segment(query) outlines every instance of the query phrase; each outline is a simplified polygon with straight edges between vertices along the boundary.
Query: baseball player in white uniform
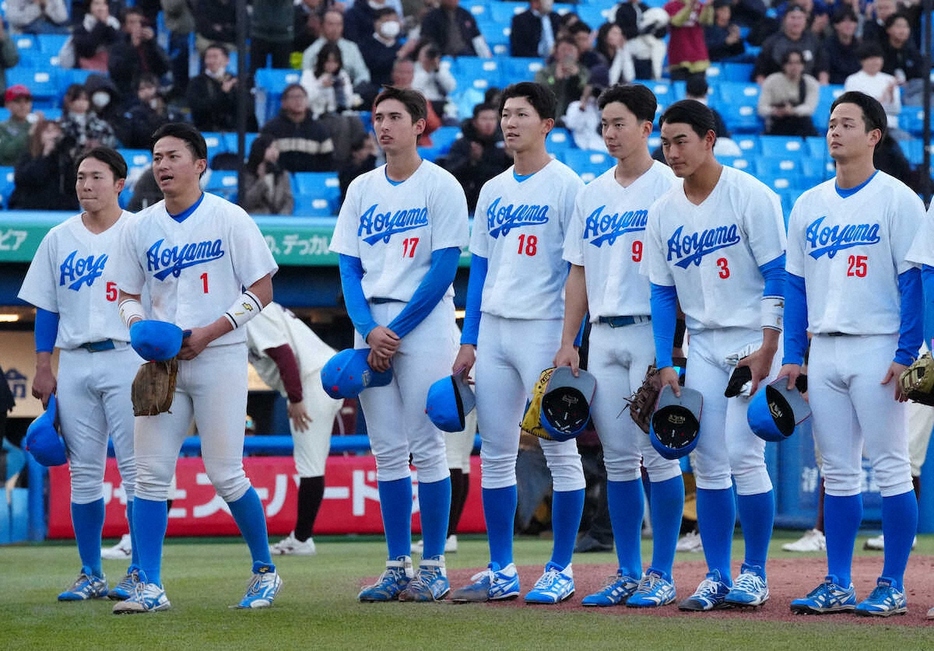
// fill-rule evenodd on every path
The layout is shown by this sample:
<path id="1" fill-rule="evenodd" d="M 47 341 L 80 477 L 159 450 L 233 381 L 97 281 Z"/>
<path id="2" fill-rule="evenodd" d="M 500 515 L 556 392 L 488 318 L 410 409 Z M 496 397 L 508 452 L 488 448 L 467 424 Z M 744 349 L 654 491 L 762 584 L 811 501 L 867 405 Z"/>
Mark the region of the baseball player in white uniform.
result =
<path id="1" fill-rule="evenodd" d="M 291 312 L 272 301 L 246 326 L 249 360 L 265 383 L 286 397 L 298 483 L 297 521 L 293 533 L 270 548 L 273 555 L 314 555 L 316 550 L 311 534 L 323 498 L 325 486 L 325 469 L 335 417 L 344 401 L 333 399 L 325 393 L 320 378 L 320 369 L 337 352 L 323 342 L 313 331 Z"/>
<path id="2" fill-rule="evenodd" d="M 514 153 L 514 166 L 487 182 L 480 191 L 470 244 L 472 259 L 462 345 L 453 370 L 462 373 L 476 362 L 476 396 L 481 439 L 482 495 L 491 561 L 487 569 L 475 576 L 472 583 L 453 592 L 452 600 L 468 602 L 510 599 L 519 596 L 520 586 L 513 557 L 513 533 L 517 502 L 516 466 L 522 417 L 528 398 L 542 371 L 552 365 L 553 352 L 560 347 L 567 263 L 562 260 L 562 248 L 577 196 L 584 183 L 574 171 L 548 155 L 544 140 L 555 124 L 555 94 L 540 84 L 525 82 L 507 86 L 499 107 L 506 146 Z M 575 439 L 563 442 L 540 441 L 553 479 L 552 525 L 554 534 L 553 553 L 542 577 L 524 598 L 531 603 L 558 603 L 574 594 L 572 555 L 583 507 L 585 482 Z"/>
<path id="3" fill-rule="evenodd" d="M 598 381 L 590 412 L 604 450 L 604 461 L 607 471 L 607 498 L 619 565 L 617 573 L 601 590 L 584 598 L 584 606 L 610 606 L 624 603 L 631 607 L 656 607 L 674 602 L 675 588 L 671 573 L 684 503 L 684 488 L 679 461 L 663 459 L 653 448 L 646 434 L 628 417 L 619 417 L 626 405 L 624 399 L 640 386 L 647 369 L 654 361 L 649 282 L 639 271 L 644 252 L 645 223 L 651 203 L 677 183 L 669 167 L 652 159 L 646 143 L 652 131 L 657 102 L 651 91 L 643 85 L 616 85 L 603 92 L 598 99 L 604 142 L 617 164 L 580 191 L 564 246 L 564 259 L 572 263 L 565 289 L 565 314 L 561 347 L 554 360 L 555 365 L 570 365 L 576 374 L 580 360 L 575 342 L 582 320 L 589 311 L 591 326 L 588 369 Z M 641 528 L 644 515 L 643 463 L 651 480 L 653 547 L 653 563 L 643 576 L 641 550 Z"/>
<path id="4" fill-rule="evenodd" d="M 457 339 L 452 286 L 462 248 L 469 239 L 465 193 L 452 175 L 418 155 L 416 141 L 425 128 L 427 111 L 426 99 L 416 90 L 386 87 L 374 101 L 373 120 L 378 141 L 386 156 L 386 164 L 352 181 L 340 212 L 330 248 L 340 254 L 341 278 L 347 309 L 355 328 L 355 348 L 370 347 L 369 365 L 379 372 L 392 368 L 393 378 L 388 386 L 367 388 L 359 397 L 367 422 L 372 450 L 376 458 L 378 490 L 388 551 L 387 567 L 375 584 L 365 587 L 357 597 L 362 601 L 440 601 L 450 591 L 443 554 L 450 511 L 451 487 L 443 433 L 432 424 L 424 410 L 430 384 L 450 373 Z M 409 463 L 410 454 L 417 473 L 424 556 L 413 574 L 411 555 L 412 480 Z"/>
<path id="5" fill-rule="evenodd" d="M 772 486 L 764 459 L 765 442 L 753 434 L 746 421 L 748 396 L 725 397 L 724 393 L 735 367 L 747 366 L 751 377 L 749 394 L 754 393 L 759 383 L 774 374 L 778 360 L 773 358 L 780 341 L 784 282 L 785 230 L 778 196 L 752 176 L 716 162 L 713 150 L 716 138 L 712 112 L 694 99 L 673 103 L 661 117 L 662 147 L 670 167 L 683 182 L 658 199 L 648 213 L 645 268 L 650 280 L 655 353 L 662 380 L 681 395 L 671 357 L 677 305 L 680 301 L 690 338 L 690 360 L 684 386 L 702 392 L 703 402 L 698 443 L 692 459 L 696 479 L 698 522 L 709 572 L 692 596 L 678 604 L 681 610 L 705 611 L 732 606 L 760 606 L 770 597 L 765 569 L 775 510 Z M 745 543 L 745 556 L 739 576 L 731 582 L 730 556 L 737 507 Z"/>
<path id="6" fill-rule="evenodd" d="M 118 198 L 127 176 L 127 164 L 114 149 L 99 147 L 78 158 L 76 191 L 84 211 L 51 229 L 42 240 L 17 296 L 37 308 L 35 330 L 37 365 L 32 394 L 46 405 L 52 392 L 57 396 L 62 434 L 68 451 L 71 480 L 71 514 L 82 568 L 73 585 L 58 596 L 60 602 L 106 597 L 117 599 L 129 597 L 138 581 L 138 560 L 134 554 L 124 579 L 110 591 L 101 565 L 101 538 L 105 517 L 103 486 L 108 440 L 112 438 L 127 503 L 127 515 L 132 536 L 136 469 L 133 453 L 133 411 L 129 389 L 141 359 L 129 345 L 129 334 L 117 311 L 117 255 L 123 230 L 131 216 L 119 207 Z M 60 349 L 58 378 L 52 373 L 51 358 L 54 346 Z"/>
<path id="7" fill-rule="evenodd" d="M 198 180 L 207 167 L 205 140 L 190 124 L 168 123 L 153 135 L 153 172 L 165 198 L 132 218 L 123 235 L 119 280 L 121 317 L 128 326 L 146 317 L 175 324 L 191 331 L 180 350 L 176 391 L 171 411 L 135 419 L 135 434 L 138 475 L 134 521 L 141 572 L 136 594 L 115 606 L 114 613 L 152 612 L 170 608 L 161 578 L 162 550 L 167 522 L 166 502 L 179 451 L 193 419 L 200 435 L 204 467 L 216 491 L 227 504 L 249 548 L 253 561 L 251 582 L 238 608 L 258 608 L 270 606 L 282 583 L 271 560 L 263 505 L 244 472 L 242 461 L 247 394 L 247 353 L 245 324 L 272 300 L 272 276 L 278 268 L 255 222 L 243 210 L 221 198 L 201 191 Z M 144 293 L 147 297 L 145 308 L 139 299 Z"/>
<path id="8" fill-rule="evenodd" d="M 813 431 L 821 452 L 825 491 L 824 514 L 828 572 L 824 582 L 805 597 L 791 602 L 792 612 L 814 614 L 854 611 L 861 615 L 887 616 L 907 612 L 903 578 L 917 524 L 918 511 L 911 480 L 905 402 L 897 380 L 900 374 L 917 356 L 923 334 L 921 271 L 905 258 L 925 215 L 921 200 L 901 182 L 875 169 L 872 155 L 886 128 L 886 113 L 878 101 L 856 90 L 837 97 L 832 106 L 827 137 L 828 151 L 836 163 L 836 177 L 804 193 L 796 202 L 789 220 L 788 275 L 786 310 L 787 335 L 781 372 L 792 384 L 800 372 L 808 330 L 812 335 L 808 367 L 808 393 L 814 421 Z M 872 464 L 882 497 L 882 523 L 885 545 L 883 572 L 870 596 L 858 603 L 851 579 L 852 552 L 862 517 L 861 456 L 864 451 Z"/>

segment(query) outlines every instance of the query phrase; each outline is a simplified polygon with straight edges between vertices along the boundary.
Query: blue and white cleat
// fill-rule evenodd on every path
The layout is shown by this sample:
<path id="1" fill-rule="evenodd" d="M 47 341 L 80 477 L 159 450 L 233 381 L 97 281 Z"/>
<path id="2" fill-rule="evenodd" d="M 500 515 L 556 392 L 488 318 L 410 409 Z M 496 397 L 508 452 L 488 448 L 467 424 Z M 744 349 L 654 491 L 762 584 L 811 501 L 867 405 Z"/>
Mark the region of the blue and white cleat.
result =
<path id="1" fill-rule="evenodd" d="M 618 605 L 625 602 L 636 591 L 640 584 L 640 581 L 631 576 L 623 574 L 621 570 L 618 570 L 616 575 L 609 578 L 603 588 L 592 594 L 585 596 L 582 601 L 582 606 L 608 607 Z"/>
<path id="2" fill-rule="evenodd" d="M 734 606 L 747 607 L 755 607 L 763 605 L 769 598 L 770 594 L 766 578 L 764 576 L 763 568 L 743 563 L 740 573 L 725 598 L 726 603 Z"/>
<path id="3" fill-rule="evenodd" d="M 642 578 L 636 590 L 626 602 L 626 607 L 637 608 L 650 608 L 668 605 L 675 602 L 676 597 L 676 590 L 673 580 L 660 571 L 650 568 Z"/>
<path id="4" fill-rule="evenodd" d="M 856 592 L 852 583 L 847 587 L 841 585 L 837 576 L 833 575 L 827 575 L 824 582 L 811 591 L 806 597 L 793 600 L 790 605 L 791 611 L 796 614 L 828 614 L 844 612 L 852 612 L 856 607 Z"/>
<path id="5" fill-rule="evenodd" d="M 554 604 L 559 603 L 571 597 L 575 591 L 575 587 L 572 568 L 570 564 L 565 568 L 561 568 L 550 561 L 546 566 L 544 574 L 536 583 L 532 590 L 525 595 L 524 599 L 526 603 L 535 604 Z"/>
<path id="6" fill-rule="evenodd" d="M 140 568 L 132 564 L 128 569 L 127 573 L 119 583 L 109 591 L 108 597 L 112 600 L 116 600 L 120 601 L 125 600 L 131 597 L 135 591 L 135 587 L 140 581 Z"/>
<path id="7" fill-rule="evenodd" d="M 244 597 L 235 608 L 240 609 L 252 609 L 265 608 L 271 606 L 282 585 L 282 581 L 277 573 L 274 565 L 257 561 L 253 565 L 253 573 Z"/>
<path id="8" fill-rule="evenodd" d="M 718 570 L 714 570 L 708 573 L 691 596 L 679 603 L 678 610 L 701 612 L 727 608 L 731 606 L 725 599 L 730 590 L 730 586 L 723 580 Z"/>
<path id="9" fill-rule="evenodd" d="M 358 600 L 362 602 L 378 602 L 397 601 L 399 596 L 408 585 L 414 576 L 411 558 L 407 556 L 401 556 L 396 559 L 387 561 L 385 570 L 380 576 L 375 584 L 365 587 L 358 595 Z"/>
<path id="10" fill-rule="evenodd" d="M 432 559 L 423 559 L 418 568 L 413 578 L 399 595 L 399 600 L 409 602 L 421 602 L 440 601 L 444 599 L 450 591 L 450 585 L 446 573 L 444 557 L 440 556 Z"/>
<path id="11" fill-rule="evenodd" d="M 102 576 L 98 577 L 93 575 L 92 570 L 87 567 L 82 567 L 81 571 L 71 587 L 61 593 L 57 597 L 58 601 L 78 601 L 102 598 L 107 597 L 109 592 L 106 577 Z"/>
<path id="12" fill-rule="evenodd" d="M 169 609 L 171 605 L 162 587 L 157 584 L 147 582 L 144 572 L 139 571 L 139 580 L 132 595 L 126 600 L 117 602 L 111 611 L 115 614 L 136 614 L 162 611 Z"/>
<path id="13" fill-rule="evenodd" d="M 520 593 L 520 583 L 515 565 L 512 563 L 501 569 L 497 563 L 490 563 L 487 569 L 473 576 L 470 584 L 452 592 L 450 598 L 453 602 L 464 603 L 509 600 L 517 598 Z"/>
<path id="14" fill-rule="evenodd" d="M 861 616 L 869 616 L 886 617 L 894 615 L 903 615 L 907 613 L 907 601 L 904 591 L 895 587 L 894 581 L 886 577 L 880 577 L 877 581 L 877 585 L 866 599 L 856 605 L 854 613 Z"/>

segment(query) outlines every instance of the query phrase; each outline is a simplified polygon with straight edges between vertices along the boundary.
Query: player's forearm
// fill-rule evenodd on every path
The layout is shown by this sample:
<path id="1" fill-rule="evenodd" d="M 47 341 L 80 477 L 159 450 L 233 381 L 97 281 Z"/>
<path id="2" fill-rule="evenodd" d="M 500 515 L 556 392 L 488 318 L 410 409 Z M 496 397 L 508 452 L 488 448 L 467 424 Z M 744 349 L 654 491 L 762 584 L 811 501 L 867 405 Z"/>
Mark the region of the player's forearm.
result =
<path id="1" fill-rule="evenodd" d="M 804 278 L 791 273 L 787 273 L 785 286 L 784 325 L 784 349 L 782 363 L 799 365 L 803 363 L 808 343 L 807 338 L 807 308 L 806 291 Z"/>
<path id="2" fill-rule="evenodd" d="M 373 329 L 378 325 L 373 318 L 366 298 L 362 288 L 363 268 L 360 258 L 342 254 L 339 257 L 339 267 L 346 311 L 355 328 L 365 340 Z"/>
<path id="3" fill-rule="evenodd" d="M 400 313 L 388 324 L 388 328 L 397 334 L 400 338 L 405 336 L 417 327 L 431 312 L 445 296 L 455 277 L 460 256 L 460 247 L 450 247 L 432 252 L 432 263 L 427 273 L 409 301 Z"/>
<path id="4" fill-rule="evenodd" d="M 584 267 L 572 264 L 569 273 L 565 286 L 565 309 L 561 343 L 562 346 L 569 345 L 580 346 L 579 335 L 581 331 L 582 322 L 588 310 L 588 304 L 586 292 L 586 279 Z"/>
<path id="5" fill-rule="evenodd" d="M 900 297 L 900 326 L 897 352 L 894 359 L 896 363 L 908 366 L 917 358 L 923 337 L 924 322 L 923 311 L 923 295 L 921 270 L 917 268 L 911 268 L 898 276 L 898 285 Z"/>
<path id="6" fill-rule="evenodd" d="M 471 262 L 466 304 L 466 311 L 461 340 L 461 344 L 477 345 L 478 336 L 481 317 L 482 293 L 488 271 L 488 258 L 473 254 Z"/>
<path id="7" fill-rule="evenodd" d="M 37 308 L 34 327 L 35 347 L 37 354 L 44 353 L 51 354 L 54 349 L 55 342 L 57 338 L 57 334 L 60 316 L 57 312 L 48 311 L 41 308 Z"/>
<path id="8" fill-rule="evenodd" d="M 293 350 L 287 343 L 277 347 L 265 349 L 263 352 L 271 358 L 276 365 L 284 388 L 290 403 L 299 403 L 303 401 L 303 392 L 299 367 L 298 363 Z"/>
<path id="9" fill-rule="evenodd" d="M 677 292 L 674 286 L 665 286 L 651 283 L 651 306 L 653 335 L 656 353 L 656 364 L 658 368 L 665 368 L 673 365 L 672 358 L 672 352 L 676 327 L 677 313 Z"/>

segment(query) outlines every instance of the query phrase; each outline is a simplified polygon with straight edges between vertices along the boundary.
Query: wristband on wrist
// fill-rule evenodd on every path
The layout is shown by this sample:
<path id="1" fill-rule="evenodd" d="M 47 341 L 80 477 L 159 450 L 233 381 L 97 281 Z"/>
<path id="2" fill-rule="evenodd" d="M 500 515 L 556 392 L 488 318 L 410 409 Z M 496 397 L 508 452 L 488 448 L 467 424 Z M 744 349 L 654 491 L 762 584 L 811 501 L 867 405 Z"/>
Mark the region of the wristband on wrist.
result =
<path id="1" fill-rule="evenodd" d="M 118 305 L 119 313 L 121 318 L 125 325 L 129 328 L 132 322 L 137 319 L 141 320 L 145 319 L 143 308 L 139 300 L 135 298 L 127 298 Z"/>
<path id="2" fill-rule="evenodd" d="M 252 292 L 245 290 L 230 308 L 226 311 L 225 316 L 232 326 L 235 329 L 245 324 L 257 315 L 264 307 L 260 301 Z"/>
<path id="3" fill-rule="evenodd" d="M 774 329 L 780 332 L 783 330 L 784 298 L 780 296 L 766 296 L 761 299 L 760 307 L 761 309 L 761 324 L 762 328 Z"/>

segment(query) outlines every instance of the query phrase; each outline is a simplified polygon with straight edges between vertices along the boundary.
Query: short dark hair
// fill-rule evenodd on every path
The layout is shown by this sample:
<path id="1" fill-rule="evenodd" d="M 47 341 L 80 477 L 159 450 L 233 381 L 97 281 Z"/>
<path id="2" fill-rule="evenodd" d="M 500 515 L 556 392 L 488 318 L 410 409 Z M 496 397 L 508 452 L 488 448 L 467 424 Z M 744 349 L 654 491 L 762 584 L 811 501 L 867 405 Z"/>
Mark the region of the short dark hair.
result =
<path id="1" fill-rule="evenodd" d="M 572 24 L 568 29 L 568 33 L 572 35 L 576 35 L 577 33 L 584 32 L 590 33 L 593 31 L 590 25 L 582 21 L 579 21 Z"/>
<path id="2" fill-rule="evenodd" d="M 830 110 L 831 115 L 838 105 L 846 103 L 855 105 L 860 107 L 866 129 L 866 133 L 874 129 L 880 130 L 881 134 L 879 142 L 883 140 L 886 134 L 887 126 L 887 118 L 885 110 L 881 103 L 875 98 L 860 91 L 846 91 L 833 101 Z"/>
<path id="3" fill-rule="evenodd" d="M 339 64 L 339 68 L 343 68 L 343 59 L 341 50 L 337 43 L 325 42 L 317 54 L 314 65 L 313 73 L 316 78 L 321 76 L 325 71 L 325 64 L 330 57 L 334 56 Z"/>
<path id="4" fill-rule="evenodd" d="M 307 98 L 308 94 L 307 89 L 299 83 L 295 82 L 296 83 L 291 83 L 285 86 L 280 96 L 280 97 L 284 97 L 294 90 L 300 90 Z"/>
<path id="5" fill-rule="evenodd" d="M 373 11 L 373 19 L 374 23 L 379 20 L 386 16 L 391 15 L 399 15 L 396 9 L 390 6 L 386 6 Z"/>
<path id="6" fill-rule="evenodd" d="M 862 42 L 856 50 L 856 56 L 860 62 L 872 57 L 884 58 L 884 52 L 881 45 L 879 43 L 872 41 Z"/>
<path id="7" fill-rule="evenodd" d="M 202 159 L 207 160 L 207 146 L 204 138 L 199 130 L 189 123 L 179 122 L 170 122 L 161 126 L 153 133 L 150 146 L 150 151 L 152 152 L 157 142 L 164 137 L 175 137 L 183 140 L 195 159 Z"/>
<path id="8" fill-rule="evenodd" d="M 472 116 L 475 120 L 481 112 L 486 111 L 492 111 L 495 113 L 497 112 L 497 108 L 495 105 L 487 103 L 478 103 L 473 107 L 472 112 Z"/>
<path id="9" fill-rule="evenodd" d="M 839 5 L 834 8 L 831 18 L 831 24 L 837 24 L 842 22 L 845 20 L 850 20 L 853 22 L 858 22 L 858 17 L 850 5 Z"/>
<path id="10" fill-rule="evenodd" d="M 783 67 L 787 63 L 788 63 L 792 55 L 797 54 L 803 64 L 805 62 L 805 58 L 803 52 L 800 48 L 796 47 L 791 47 L 784 51 L 781 57 L 780 63 Z"/>
<path id="11" fill-rule="evenodd" d="M 120 14 L 120 21 L 121 25 L 125 25 L 129 16 L 132 15 L 137 15 L 141 17 L 144 26 L 148 24 L 148 21 L 145 12 L 137 6 L 132 6 L 130 7 L 125 7 Z"/>
<path id="12" fill-rule="evenodd" d="M 716 131 L 713 113 L 707 106 L 697 100 L 685 99 L 671 104 L 664 112 L 658 121 L 660 126 L 666 123 L 681 123 L 688 124 L 699 137 L 704 138 L 708 131 Z"/>
<path id="13" fill-rule="evenodd" d="M 90 158 L 95 159 L 107 165 L 113 171 L 114 181 L 127 178 L 128 167 L 126 162 L 122 155 L 113 148 L 104 146 L 97 146 L 83 153 L 76 159 L 75 166 L 76 172 L 84 160 Z"/>
<path id="14" fill-rule="evenodd" d="M 892 14 L 886 18 L 883 24 L 884 30 L 888 30 L 892 26 L 896 20 L 900 19 L 904 19 L 908 24 L 911 28 L 911 23 L 906 14 L 902 12 L 897 12 Z"/>
<path id="15" fill-rule="evenodd" d="M 500 99 L 499 112 L 501 116 L 507 99 L 521 97 L 526 98 L 538 114 L 541 119 L 556 119 L 557 99 L 554 92 L 548 87 L 536 82 L 521 82 L 508 85 L 504 90 Z"/>
<path id="16" fill-rule="evenodd" d="M 417 90 L 409 88 L 402 88 L 386 85 L 375 98 L 373 104 L 373 111 L 375 111 L 379 104 L 387 100 L 394 99 L 401 102 L 411 117 L 413 123 L 421 119 L 427 119 L 427 101 L 422 93 Z"/>
<path id="17" fill-rule="evenodd" d="M 615 102 L 621 103 L 641 121 L 654 122 L 657 105 L 657 100 L 652 91 L 642 84 L 617 84 L 608 88 L 601 93 L 597 101 L 598 108 L 602 110 L 609 104 Z"/>

